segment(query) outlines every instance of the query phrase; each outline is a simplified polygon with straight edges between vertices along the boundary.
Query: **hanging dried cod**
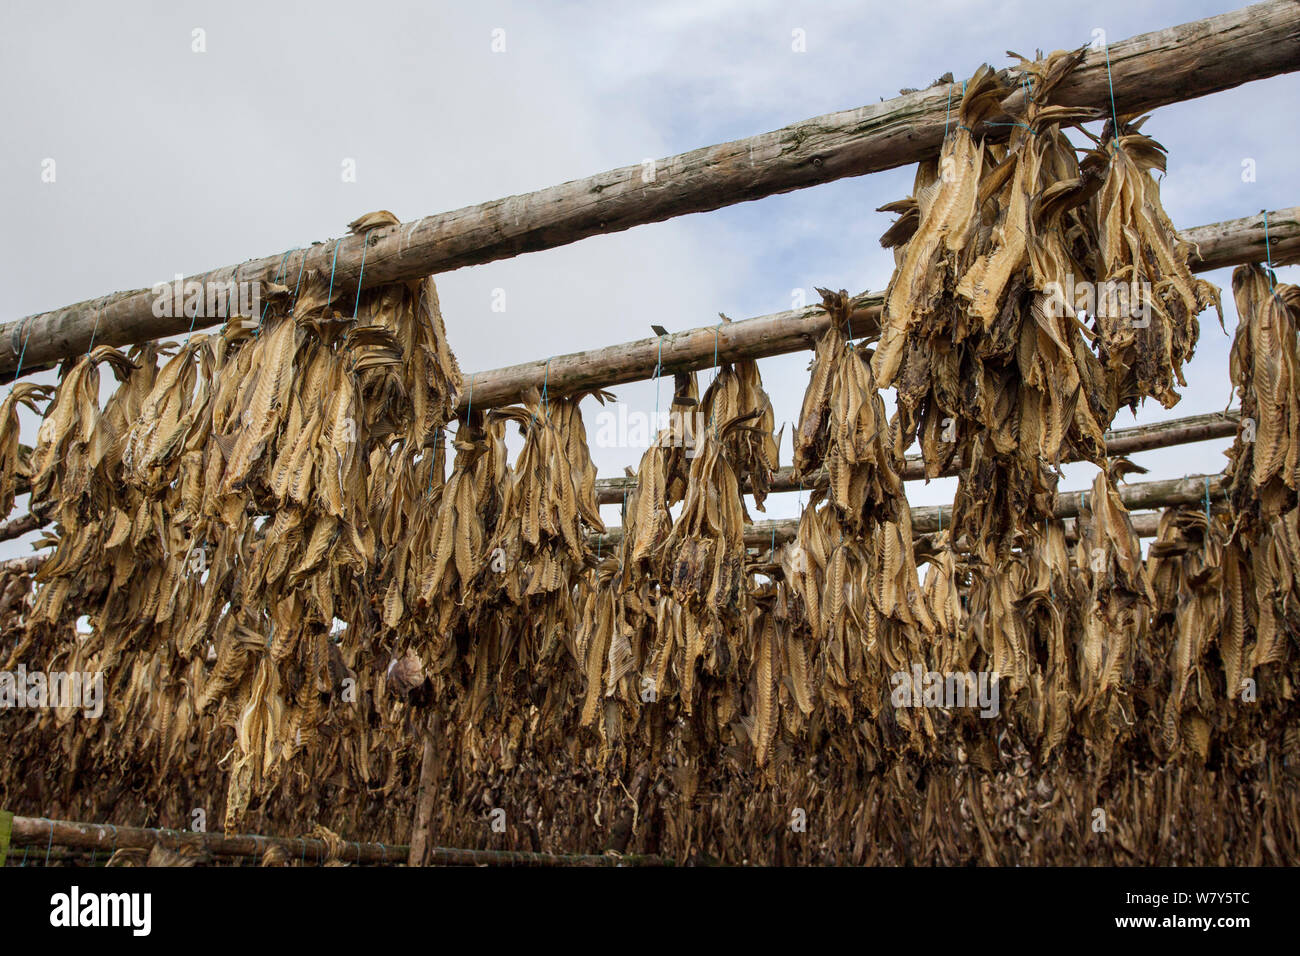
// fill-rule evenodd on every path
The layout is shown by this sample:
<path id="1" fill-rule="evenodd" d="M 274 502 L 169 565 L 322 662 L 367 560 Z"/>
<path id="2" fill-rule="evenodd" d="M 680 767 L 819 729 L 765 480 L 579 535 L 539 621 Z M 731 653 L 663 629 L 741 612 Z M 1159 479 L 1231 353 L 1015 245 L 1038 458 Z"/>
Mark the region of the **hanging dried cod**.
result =
<path id="1" fill-rule="evenodd" d="M 49 386 L 39 385 L 29 382 L 16 382 L 11 387 L 0 407 L 0 514 L 7 514 L 12 510 L 19 480 L 31 478 L 29 464 L 24 455 L 20 454 L 20 425 L 18 412 L 21 405 L 39 416 L 42 412 L 39 402 L 48 401 L 54 390 Z"/>
<path id="2" fill-rule="evenodd" d="M 1151 697 L 1153 749 L 1168 758 L 1177 754 L 1181 746 L 1206 761 L 1222 702 L 1221 688 L 1212 654 L 1222 630 L 1224 612 L 1222 563 L 1226 530 L 1224 522 L 1195 506 L 1167 509 L 1161 517 L 1157 538 L 1149 548 L 1148 568 L 1155 604 L 1149 642 L 1138 648 L 1139 684 Z M 1160 688 L 1167 688 L 1167 696 L 1160 695 Z"/>
<path id="3" fill-rule="evenodd" d="M 758 409 L 737 417 L 707 425 L 698 437 L 682 512 L 659 550 L 659 578 L 663 588 L 681 607 L 684 631 L 676 645 L 683 654 L 677 667 L 684 709 L 692 711 L 697 661 L 704 655 L 711 658 L 725 648 L 728 635 L 740 626 L 747 609 L 744 569 L 746 556 L 743 533 L 747 517 L 742 497 L 739 477 L 725 450 L 745 444 L 742 433 L 754 429 L 760 439 L 771 431 L 751 424 L 762 417 Z"/>
<path id="4" fill-rule="evenodd" d="M 816 346 L 811 379 L 805 395 L 795 439 L 795 477 L 810 481 L 815 470 L 824 462 L 828 471 L 830 497 L 848 531 L 871 530 L 879 521 L 895 521 L 906 504 L 884 404 L 872 376 L 870 351 L 854 348 L 842 330 L 847 330 L 852 306 L 846 292 L 820 291 L 832 324 Z"/>
<path id="5" fill-rule="evenodd" d="M 763 503 L 767 495 L 773 473 L 779 466 L 779 437 L 773 434 L 774 414 L 769 397 L 763 389 L 757 362 L 752 359 L 743 359 L 731 364 L 724 365 L 706 391 L 702 402 L 700 423 L 703 427 L 716 428 L 718 424 L 743 419 L 750 423 L 748 427 L 729 431 L 724 452 L 742 485 L 747 484 L 759 511 L 765 511 Z"/>
<path id="6" fill-rule="evenodd" d="M 1222 642 L 1229 694 L 1239 694 L 1244 682 L 1262 666 L 1282 664 L 1287 658 L 1287 647 L 1300 639 L 1300 537 L 1297 533 L 1297 464 L 1300 460 L 1300 348 L 1297 344 L 1297 330 L 1300 326 L 1300 288 L 1286 284 L 1274 286 L 1274 277 L 1256 264 L 1235 269 L 1232 284 L 1240 319 L 1230 359 L 1231 376 L 1242 402 L 1242 417 L 1234 447 L 1229 451 L 1228 486 L 1236 518 L 1225 559 L 1227 622 Z M 1258 676 L 1267 680 L 1269 694 L 1291 697 L 1290 682 L 1273 668 Z"/>
<path id="7" fill-rule="evenodd" d="M 1009 534 L 1021 518 L 1032 522 L 1049 517 L 1057 478 L 1053 470 L 1068 450 L 1088 457 L 1102 453 L 1102 429 L 1095 417 L 1105 409 L 1098 364 L 1083 342 L 1072 313 L 1055 310 L 1049 290 L 1070 281 L 1089 245 L 1080 208 L 1096 188 L 1096 175 L 1080 168 L 1060 125 L 1088 118 L 1088 112 L 1050 105 L 1051 93 L 1082 55 L 1057 53 L 1036 64 L 1022 60 L 1021 73 L 1033 89 L 1005 147 L 974 142 L 972 129 L 994 111 L 1005 90 L 985 67 L 968 83 L 957 128 L 937 163 L 919 166 L 913 200 L 885 207 L 905 214 L 881 242 L 896 246 L 897 268 L 886 295 L 881 342 L 872 364 L 883 387 L 897 382 L 899 411 L 894 424 L 894 443 L 900 450 L 919 437 L 928 477 L 957 464 L 962 475 L 954 508 L 954 537 L 967 536 L 987 557 L 1009 550 Z"/>
<path id="8" fill-rule="evenodd" d="M 1217 287 L 1192 275 L 1188 265 L 1189 247 L 1177 234 L 1160 201 L 1160 184 L 1153 173 L 1166 171 L 1165 150 L 1159 143 L 1138 131 L 1147 118 L 1121 117 L 1108 123 L 1093 153 L 1094 162 L 1106 164 L 1107 174 L 1096 201 L 1099 250 L 1098 300 L 1095 305 L 1100 355 L 1109 376 L 1115 382 L 1118 405 L 1134 405 L 1151 395 L 1169 409 L 1180 399 L 1173 385 L 1186 386 L 1181 367 L 1192 355 L 1200 332 L 1196 315 L 1213 304 L 1223 319 Z"/>
<path id="9" fill-rule="evenodd" d="M 1098 473 L 1080 519 L 1081 532 L 1075 555 L 1084 593 L 1082 626 L 1076 654 L 1080 689 L 1076 705 L 1082 732 L 1104 766 L 1111 760 L 1117 741 L 1130 735 L 1136 722 L 1132 700 L 1135 659 L 1147 633 L 1148 613 L 1155 601 L 1142 560 L 1140 542 L 1115 485 L 1129 463 L 1119 458 L 1104 471 Z"/>
<path id="10" fill-rule="evenodd" d="M 595 468 L 590 459 L 579 406 L 582 395 L 546 400 L 533 388 L 523 395 L 523 406 L 493 410 L 491 419 L 516 421 L 525 437 L 524 445 L 509 476 L 503 496 L 500 520 L 488 548 L 492 558 L 480 576 L 485 592 L 503 591 L 506 602 L 516 606 L 524 604 L 529 596 L 568 592 L 578 571 L 586 565 L 587 547 L 585 527 L 604 532 L 595 497 Z M 593 393 L 603 403 L 610 393 Z"/>

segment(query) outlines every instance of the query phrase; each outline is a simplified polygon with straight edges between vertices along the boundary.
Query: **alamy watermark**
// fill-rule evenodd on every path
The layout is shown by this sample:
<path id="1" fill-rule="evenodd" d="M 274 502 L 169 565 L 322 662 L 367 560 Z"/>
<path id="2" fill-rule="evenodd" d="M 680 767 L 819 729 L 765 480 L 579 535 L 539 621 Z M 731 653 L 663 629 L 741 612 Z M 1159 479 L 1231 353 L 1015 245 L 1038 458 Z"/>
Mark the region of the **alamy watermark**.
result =
<path id="1" fill-rule="evenodd" d="M 214 320 L 225 319 L 235 316 L 244 317 L 244 327 L 255 327 L 261 322 L 261 281 L 185 281 L 183 275 L 178 274 L 173 282 L 157 282 L 152 287 L 154 298 L 151 311 L 155 317 L 177 317 Z"/>
<path id="2" fill-rule="evenodd" d="M 97 719 L 103 714 L 103 672 L 29 671 L 21 663 L 16 672 L 0 671 L 0 708 L 80 708 L 86 718 Z"/>
<path id="3" fill-rule="evenodd" d="M 596 417 L 595 445 L 600 448 L 648 448 L 657 435 L 665 429 L 670 430 L 670 447 L 683 447 L 687 458 L 693 458 L 697 454 L 700 438 L 709 424 L 703 412 L 697 407 L 687 411 L 678 409 L 653 413 L 630 410 L 626 404 L 618 404 L 615 409 L 604 408 Z"/>
<path id="4" fill-rule="evenodd" d="M 1152 290 L 1149 282 L 1123 282 L 1108 280 L 1102 282 L 1076 281 L 1072 273 L 1067 275 L 1065 285 L 1055 281 L 1048 282 L 1043 291 L 1049 297 L 1052 314 L 1059 318 L 1077 315 L 1081 312 L 1103 318 L 1129 319 L 1133 328 L 1147 328 L 1150 324 Z"/>
<path id="5" fill-rule="evenodd" d="M 925 671 L 920 664 L 915 664 L 910 673 L 906 671 L 895 672 L 891 677 L 891 701 L 896 708 L 915 707 L 927 707 L 949 709 L 971 707 L 980 707 L 980 717 L 990 718 L 998 716 L 1000 705 L 999 675 L 995 672 L 949 672 Z"/>

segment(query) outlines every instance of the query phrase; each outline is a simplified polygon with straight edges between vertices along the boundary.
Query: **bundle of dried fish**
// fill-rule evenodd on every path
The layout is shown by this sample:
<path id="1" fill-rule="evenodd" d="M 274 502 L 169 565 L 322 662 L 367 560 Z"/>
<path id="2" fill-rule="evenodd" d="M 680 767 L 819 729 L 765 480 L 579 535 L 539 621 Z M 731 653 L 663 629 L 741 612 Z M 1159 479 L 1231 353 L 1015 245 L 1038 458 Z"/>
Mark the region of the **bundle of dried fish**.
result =
<path id="1" fill-rule="evenodd" d="M 894 423 L 894 444 L 901 449 L 919 437 L 928 477 L 957 464 L 962 477 L 954 507 L 954 533 L 976 543 L 987 558 L 1009 551 L 1009 535 L 1022 517 L 1031 523 L 1050 516 L 1056 480 L 1054 469 L 1068 450 L 1086 458 L 1103 452 L 1098 413 L 1106 413 L 1098 363 L 1083 342 L 1072 312 L 1056 310 L 1050 290 L 1063 285 L 1086 258 L 1089 242 L 1082 207 L 1096 187 L 1096 175 L 1080 167 L 1060 126 L 1087 118 L 1090 113 L 1050 105 L 1053 90 L 1081 58 L 1078 53 L 1057 53 L 1038 63 L 1022 62 L 1021 72 L 1033 90 L 1005 148 L 972 142 L 974 124 L 993 110 L 1003 89 L 985 68 L 967 86 L 962 123 L 938 163 L 919 167 L 913 200 L 887 207 L 905 214 L 881 242 L 896 246 L 897 268 L 886 296 L 881 343 L 872 364 L 883 385 L 898 383 L 899 413 Z"/>
<path id="2" fill-rule="evenodd" d="M 1162 515 L 1156 541 L 1149 548 L 1148 572 L 1155 601 L 1149 642 L 1138 648 L 1138 668 L 1147 672 L 1137 674 L 1136 693 L 1150 698 L 1147 702 L 1159 732 L 1153 742 L 1161 753 L 1171 756 L 1184 746 L 1203 761 L 1208 757 L 1211 738 L 1224 699 L 1211 651 L 1216 648 L 1224 617 L 1222 562 L 1226 528 L 1221 520 L 1194 506 L 1168 510 Z"/>
<path id="3" fill-rule="evenodd" d="M 1142 559 L 1140 542 L 1115 484 L 1129 463 L 1119 458 L 1105 471 L 1098 473 L 1080 519 L 1080 534 L 1075 557 L 1084 595 L 1082 625 L 1076 653 L 1079 689 L 1076 707 L 1082 732 L 1103 767 L 1111 760 L 1117 739 L 1129 736 L 1136 721 L 1131 697 L 1136 655 L 1146 636 L 1149 610 L 1155 601 Z"/>
<path id="4" fill-rule="evenodd" d="M 718 424 L 743 419 L 751 424 L 747 428 L 729 431 L 724 452 L 742 484 L 747 484 L 759 511 L 765 511 L 764 505 L 773 473 L 779 466 L 778 437 L 773 434 L 774 414 L 769 397 L 763 389 L 757 362 L 752 359 L 743 359 L 731 364 L 724 365 L 706 391 L 701 406 L 701 423 L 716 430 Z"/>
<path id="5" fill-rule="evenodd" d="M 1168 409 L 1180 399 L 1173 385 L 1186 386 L 1181 365 L 1190 359 L 1200 332 L 1196 315 L 1213 304 L 1222 316 L 1217 287 L 1192 275 L 1188 266 L 1190 247 L 1179 239 L 1160 202 L 1160 186 L 1154 172 L 1165 173 L 1165 150 L 1159 143 L 1139 131 L 1146 119 L 1125 116 L 1108 123 L 1092 155 L 1095 162 L 1106 165 L 1106 178 L 1096 199 L 1100 301 L 1094 305 L 1100 355 L 1109 377 L 1116 381 L 1119 405 L 1133 405 L 1152 395 Z"/>
<path id="6" fill-rule="evenodd" d="M 503 497 L 499 523 L 488 547 L 492 559 L 480 574 L 483 589 L 491 594 L 502 590 L 509 605 L 522 606 L 529 596 L 567 593 L 577 572 L 585 566 L 588 548 L 585 528 L 604 532 L 595 497 L 595 468 L 591 461 L 579 406 L 582 395 L 549 400 L 531 388 L 524 396 L 524 405 L 492 411 L 491 419 L 516 421 L 525 435 L 524 445 L 509 475 Z M 609 393 L 595 393 L 602 402 Z"/>
<path id="7" fill-rule="evenodd" d="M 879 521 L 895 521 L 906 503 L 897 469 L 896 453 L 881 397 L 872 376 L 870 351 L 855 349 L 844 335 L 852 307 L 847 293 L 819 290 L 833 322 L 816 347 L 811 379 L 805 395 L 795 439 L 795 477 L 811 480 L 813 471 L 824 462 L 828 471 L 830 498 L 849 531 L 871 530 Z"/>
<path id="8" fill-rule="evenodd" d="M 1297 347 L 1297 330 L 1300 325 L 1300 286 L 1276 285 L 1274 277 L 1259 265 L 1240 266 L 1233 272 L 1233 287 L 1239 318 L 1230 357 L 1230 375 L 1242 402 L 1242 426 L 1231 454 L 1232 492 L 1235 508 L 1267 518 L 1293 509 L 1297 502 L 1297 475 L 1300 471 L 1300 351 Z"/>
<path id="9" fill-rule="evenodd" d="M 1297 463 L 1300 459 L 1300 348 L 1297 344 L 1297 329 L 1300 325 L 1300 291 L 1294 285 L 1274 285 L 1273 276 L 1257 265 L 1239 267 L 1233 273 L 1233 288 L 1240 319 L 1229 362 L 1232 381 L 1242 400 L 1242 420 L 1235 443 L 1229 452 L 1228 485 L 1236 520 L 1224 558 L 1226 586 L 1227 620 L 1221 642 L 1229 695 L 1239 695 L 1247 680 L 1263 679 L 1269 696 L 1290 698 L 1290 681 L 1276 667 L 1288 659 L 1287 647 L 1300 638 L 1300 569 L 1297 565 L 1300 538 L 1297 534 Z"/>
<path id="10" fill-rule="evenodd" d="M 53 390 L 49 387 L 24 381 L 14 383 L 0 406 L 0 514 L 8 514 L 12 509 L 19 479 L 30 479 L 29 464 L 25 456 L 20 453 L 20 425 L 18 412 L 20 407 L 25 407 L 39 416 L 42 412 L 39 402 L 48 401 Z"/>
<path id="11" fill-rule="evenodd" d="M 872 361 L 874 375 L 882 388 L 894 385 L 909 345 L 909 339 L 921 325 L 928 326 L 943 298 L 950 295 L 955 276 L 965 271 L 958 266 L 978 224 L 980 182 L 989 159 L 984 143 L 976 140 L 975 128 L 998 110 L 1006 90 L 991 67 L 984 65 L 972 76 L 957 107 L 955 131 L 942 147 L 935 179 L 916 191 L 919 224 L 902 250 L 902 259 L 887 291 L 881 323 L 880 345 Z"/>
<path id="12" fill-rule="evenodd" d="M 744 612 L 744 575 L 745 548 L 743 534 L 746 517 L 736 470 L 725 451 L 736 435 L 750 428 L 757 415 L 752 413 L 718 423 L 701 434 L 696 456 L 691 462 L 689 482 L 682 512 L 661 548 L 662 576 L 666 589 L 690 611 L 696 635 L 700 626 L 708 626 L 708 634 L 716 637 L 719 619 L 735 620 Z M 693 651 L 702 652 L 702 644 L 692 639 Z M 688 652 L 688 669 L 694 656 Z"/>

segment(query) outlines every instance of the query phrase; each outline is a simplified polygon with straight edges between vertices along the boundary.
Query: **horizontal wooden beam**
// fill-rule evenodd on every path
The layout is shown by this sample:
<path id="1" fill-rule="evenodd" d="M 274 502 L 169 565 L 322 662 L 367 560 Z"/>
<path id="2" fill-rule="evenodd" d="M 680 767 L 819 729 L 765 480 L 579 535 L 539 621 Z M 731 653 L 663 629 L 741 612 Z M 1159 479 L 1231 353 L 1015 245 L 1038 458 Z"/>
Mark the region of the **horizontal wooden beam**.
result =
<path id="1" fill-rule="evenodd" d="M 1224 498 L 1224 475 L 1215 474 L 1119 485 L 1119 494 L 1127 510 L 1136 511 L 1199 503 L 1208 497 L 1212 505 Z M 745 528 L 746 546 L 764 548 L 791 540 L 797 535 L 798 518 L 753 523 Z M 951 505 L 911 507 L 912 534 L 919 536 L 937 532 L 950 525 L 952 512 Z M 1062 492 L 1057 498 L 1054 513 L 1060 519 L 1076 518 L 1082 510 L 1081 504 L 1090 491 Z M 608 552 L 617 547 L 622 538 L 622 528 L 612 528 L 606 534 L 588 536 L 589 543 L 603 552 Z"/>
<path id="2" fill-rule="evenodd" d="M 1300 205 L 1269 211 L 1265 210 L 1253 216 L 1197 227 L 1179 232 L 1180 238 L 1192 245 L 1190 261 L 1193 271 L 1205 271 L 1255 262 L 1261 263 L 1270 262 L 1275 266 L 1300 263 Z"/>
<path id="3" fill-rule="evenodd" d="M 47 554 L 37 554 L 24 557 L 0 560 L 0 575 L 34 574 L 48 556 Z"/>
<path id="4" fill-rule="evenodd" d="M 663 375 L 714 367 L 714 363 L 770 356 L 809 349 L 830 325 L 829 314 L 819 305 L 777 313 L 598 348 L 466 375 L 466 393 L 461 396 L 460 409 L 497 406 L 517 402 L 526 389 L 546 387 L 555 395 L 599 387 L 611 387 Z M 1194 272 L 1230 265 L 1261 261 L 1263 249 L 1263 214 L 1194 228 L 1179 234 L 1211 258 L 1192 254 L 1190 262 Z M 865 292 L 853 298 L 848 331 L 856 338 L 872 339 L 878 335 L 883 292 Z M 1270 248 L 1300 248 L 1300 206 L 1268 212 Z"/>
<path id="5" fill-rule="evenodd" d="M 215 856 L 260 857 L 271 847 L 280 847 L 291 861 L 322 862 L 329 857 L 329 846 L 322 840 L 311 838 L 291 838 L 153 829 L 15 816 L 12 822 L 11 845 L 43 848 L 49 846 L 86 848 L 109 854 L 118 849 L 149 849 L 158 844 L 170 849 L 188 846 Z M 661 866 L 667 862 L 656 856 L 626 855 L 559 855 L 533 852 L 459 849 L 433 847 L 430 852 L 430 865 L 469 866 L 491 865 L 536 867 L 569 866 Z M 381 865 L 406 864 L 409 846 L 348 842 L 339 859 L 345 863 Z"/>
<path id="6" fill-rule="evenodd" d="M 0 541 L 9 540 L 16 538 L 42 527 L 46 522 L 30 513 L 22 515 L 0 524 Z"/>
<path id="7" fill-rule="evenodd" d="M 362 276 L 371 284 L 408 280 L 571 243 L 589 237 L 916 162 L 935 153 L 951 124 L 951 103 L 962 87 L 959 83 L 939 85 L 867 106 L 821 116 L 774 131 L 596 175 L 543 189 L 257 259 L 188 277 L 198 283 L 271 282 L 307 269 L 333 273 L 336 288 L 354 289 Z M 1054 92 L 1055 102 L 1096 109 L 1100 115 L 1144 111 L 1300 69 L 1300 5 L 1293 0 L 1274 0 L 1110 44 L 1105 51 L 1092 50 Z M 154 316 L 155 293 L 146 289 L 108 295 L 0 326 L 0 376 L 12 374 L 25 347 L 24 366 L 35 369 L 86 351 L 91 340 L 112 346 L 138 343 L 217 323 L 217 319 Z M 1006 137 L 1007 125 L 983 127 L 979 132 L 992 140 Z M 1018 109 L 1026 94 L 1017 89 L 1005 106 Z"/>
<path id="8" fill-rule="evenodd" d="M 1204 414 L 1147 425 L 1111 430 L 1106 436 L 1107 456 L 1113 457 L 1236 435 L 1240 415 L 1239 410 L 1233 409 L 1227 412 Z M 615 477 L 596 481 L 596 494 L 599 504 L 620 504 L 637 486 L 636 476 Z M 770 492 L 790 492 L 814 487 L 825 472 L 819 472 L 802 482 L 795 480 L 792 467 L 783 467 L 774 473 L 769 488 Z M 908 455 L 900 476 L 906 481 L 925 479 L 924 462 L 919 455 Z M 940 477 L 957 475 L 956 469 L 948 469 Z"/>

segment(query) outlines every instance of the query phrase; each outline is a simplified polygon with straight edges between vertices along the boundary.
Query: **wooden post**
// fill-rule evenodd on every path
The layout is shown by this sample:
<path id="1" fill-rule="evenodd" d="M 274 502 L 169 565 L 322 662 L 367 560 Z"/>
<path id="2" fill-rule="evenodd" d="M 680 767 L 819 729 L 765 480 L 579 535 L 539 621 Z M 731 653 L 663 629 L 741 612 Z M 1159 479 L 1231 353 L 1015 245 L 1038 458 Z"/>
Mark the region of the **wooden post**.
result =
<path id="1" fill-rule="evenodd" d="M 437 766 L 435 739 L 437 731 L 437 718 L 435 714 L 423 727 L 423 749 L 419 782 L 410 840 L 409 866 L 426 866 L 430 844 L 431 818 L 438 791 Z"/>

